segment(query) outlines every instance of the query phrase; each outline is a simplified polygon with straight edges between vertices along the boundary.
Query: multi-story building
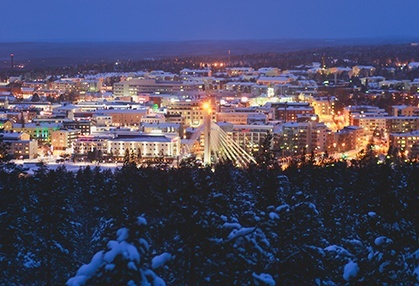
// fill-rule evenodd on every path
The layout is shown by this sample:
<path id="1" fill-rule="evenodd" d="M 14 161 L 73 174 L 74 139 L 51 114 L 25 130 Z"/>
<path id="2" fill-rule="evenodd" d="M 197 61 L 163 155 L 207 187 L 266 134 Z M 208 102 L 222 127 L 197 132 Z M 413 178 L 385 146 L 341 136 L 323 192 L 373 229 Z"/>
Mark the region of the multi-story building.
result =
<path id="1" fill-rule="evenodd" d="M 84 79 L 80 78 L 63 78 L 58 80 L 57 80 L 52 83 L 51 84 L 51 88 L 60 92 L 66 92 L 70 91 L 79 90 L 80 89 L 81 81 Z"/>
<path id="2" fill-rule="evenodd" d="M 38 144 L 36 140 L 31 140 L 29 134 L 22 132 L 2 132 L 0 135 L 1 141 L 8 145 L 8 154 L 14 159 L 33 159 L 37 157 L 38 153 Z"/>
<path id="3" fill-rule="evenodd" d="M 184 125 L 185 120 L 184 119 L 181 114 L 164 114 L 165 118 L 165 121 L 168 123 L 174 123 L 182 125 Z"/>
<path id="4" fill-rule="evenodd" d="M 385 110 L 375 106 L 360 105 L 358 106 L 349 106 L 344 108 L 343 113 L 344 118 L 345 122 L 345 125 L 354 125 L 354 124 L 353 120 L 354 116 L 363 117 L 372 117 L 387 116 L 388 114 Z"/>
<path id="5" fill-rule="evenodd" d="M 183 128 L 181 124 L 173 123 L 165 123 L 167 122 L 155 123 L 141 122 L 140 125 L 140 131 L 141 131 L 148 134 L 150 133 L 159 134 L 157 133 L 168 134 L 176 134 L 180 136 L 181 137 L 183 137 Z"/>
<path id="6" fill-rule="evenodd" d="M 185 68 L 180 71 L 180 76 L 183 77 L 211 77 L 212 74 L 210 69 L 189 69 Z"/>
<path id="7" fill-rule="evenodd" d="M 91 131 L 104 131 L 109 130 L 112 125 L 112 116 L 104 114 L 96 113 L 92 115 L 91 124 Z"/>
<path id="8" fill-rule="evenodd" d="M 407 157 L 410 158 L 419 158 L 419 131 L 412 131 L 414 132 L 400 133 L 390 133 L 389 136 L 389 144 L 392 149 L 396 151 L 401 152 L 400 155 L 402 154 Z"/>
<path id="9" fill-rule="evenodd" d="M 315 114 L 316 114 L 320 117 L 326 116 L 330 116 L 334 115 L 335 102 L 336 98 L 334 97 L 311 97 L 311 98 L 310 102 L 314 109 Z"/>
<path id="10" fill-rule="evenodd" d="M 357 126 L 347 126 L 335 133 L 335 142 L 333 145 L 333 151 L 336 152 L 346 152 L 352 150 L 359 150 L 362 146 L 363 143 L 362 138 L 363 130 L 361 127 Z"/>
<path id="11" fill-rule="evenodd" d="M 271 106 L 275 108 L 275 120 L 280 120 L 286 122 L 296 122 L 299 114 L 300 115 L 314 114 L 314 110 L 313 106 L 310 106 L 309 103 L 286 102 L 281 102 L 279 103 L 272 103 Z"/>
<path id="12" fill-rule="evenodd" d="M 89 135 L 91 132 L 91 121 L 89 120 L 74 120 L 66 119 L 68 120 L 64 120 L 62 124 L 64 129 L 76 129 L 80 130 L 80 134 L 83 135 Z"/>
<path id="13" fill-rule="evenodd" d="M 392 115 L 395 116 L 419 116 L 419 107 L 415 106 L 398 105 L 396 106 L 392 106 Z"/>
<path id="14" fill-rule="evenodd" d="M 240 76 L 244 75 L 253 74 L 254 73 L 254 69 L 250 67 L 228 67 L 226 69 L 228 76 Z"/>
<path id="15" fill-rule="evenodd" d="M 256 83 L 259 85 L 263 85 L 265 86 L 272 87 L 275 85 L 281 84 L 285 84 L 290 83 L 293 79 L 293 78 L 287 75 L 285 76 L 263 76 L 259 77 Z"/>
<path id="16" fill-rule="evenodd" d="M 405 133 L 414 131 L 419 130 L 419 117 L 413 116 L 405 116 L 407 117 L 398 116 L 396 117 L 393 116 L 385 118 L 387 119 L 387 123 L 386 130 L 390 133 Z"/>
<path id="17" fill-rule="evenodd" d="M 148 114 L 142 117 L 140 120 L 141 123 L 157 123 L 157 124 L 166 122 L 166 120 L 164 114 L 158 113 L 154 113 L 152 114 Z"/>
<path id="18" fill-rule="evenodd" d="M 292 156 L 293 155 L 298 155 L 309 154 L 312 152 L 319 153 L 327 151 L 327 134 L 328 130 L 325 124 L 312 121 L 310 122 L 287 122 L 282 125 L 282 135 L 280 139 L 280 147 L 283 151 L 284 155 Z"/>
<path id="19" fill-rule="evenodd" d="M 218 124 L 224 132 L 245 151 L 251 154 L 255 154 L 258 152 L 260 144 L 264 141 L 268 133 L 268 132 L 274 135 L 274 139 L 271 143 L 271 147 L 273 148 L 274 144 L 277 134 L 275 126 L 267 124 L 265 125 L 260 124 L 260 125 L 234 124 L 230 123 L 219 122 Z"/>
<path id="20" fill-rule="evenodd" d="M 146 109 L 130 109 L 126 110 L 110 109 L 101 109 L 96 112 L 96 114 L 101 114 L 112 117 L 112 125 L 116 127 L 129 126 L 138 127 L 142 117 L 148 114 Z"/>
<path id="21" fill-rule="evenodd" d="M 243 93 L 251 93 L 252 91 L 253 86 L 257 85 L 253 82 L 227 82 L 224 87 L 226 91 L 231 91 Z"/>
<path id="22" fill-rule="evenodd" d="M 34 123 L 18 124 L 9 122 L 9 123 L 5 122 L 4 129 L 5 130 L 16 132 L 23 132 L 28 134 L 32 140 L 36 140 L 40 143 L 51 143 L 51 133 L 56 130 L 60 129 L 62 126 L 61 124 L 51 123 Z"/>
<path id="23" fill-rule="evenodd" d="M 251 124 L 253 118 L 253 122 L 257 121 L 261 122 L 266 123 L 267 119 L 267 117 L 265 114 L 256 112 L 237 112 L 234 111 L 230 112 L 217 112 L 216 115 L 216 121 L 219 122 L 227 122 L 239 125 L 242 125 Z"/>
<path id="24" fill-rule="evenodd" d="M 116 83 L 113 86 L 113 92 L 115 97 L 132 96 L 136 96 L 143 93 L 166 93 L 166 94 L 179 92 L 183 90 L 183 82 L 177 81 L 161 81 L 154 79 L 133 79 L 125 81 Z"/>
<path id="25" fill-rule="evenodd" d="M 170 106 L 167 107 L 167 114 L 172 115 L 177 114 L 182 116 L 184 120 L 184 124 L 188 126 L 198 126 L 203 123 L 205 117 L 208 110 L 203 109 L 203 102 L 196 100 L 192 101 L 181 101 L 175 102 Z M 211 114 L 212 120 L 215 120 L 215 108 L 211 107 Z"/>
<path id="26" fill-rule="evenodd" d="M 363 135 L 366 136 L 372 136 L 377 134 L 374 134 L 378 132 L 382 134 L 387 131 L 387 117 L 383 116 L 371 116 L 367 117 L 359 115 L 353 116 L 353 125 L 356 126 L 361 127 L 363 130 Z"/>
<path id="27" fill-rule="evenodd" d="M 364 77 L 368 77 L 373 76 L 376 70 L 376 68 L 372 66 L 369 66 L 357 65 L 352 67 L 352 71 L 350 73 L 349 71 L 349 76 Z"/>
<path id="28" fill-rule="evenodd" d="M 257 72 L 260 76 L 271 77 L 275 77 L 280 75 L 280 69 L 276 67 L 260 67 Z"/>
<path id="29" fill-rule="evenodd" d="M 116 157 L 122 160 L 127 149 L 130 153 L 137 154 L 141 154 L 142 159 L 152 159 L 163 158 L 167 160 L 172 160 L 177 158 L 180 153 L 180 140 L 179 136 L 158 135 L 150 134 L 138 134 L 134 136 L 119 136 L 108 141 L 108 153 L 112 153 Z"/>
<path id="30" fill-rule="evenodd" d="M 59 155 L 68 151 L 68 152 L 72 153 L 73 151 L 73 143 L 77 140 L 80 135 L 81 134 L 79 129 L 60 129 L 51 132 L 51 144 L 53 152 L 53 154 L 58 155 Z"/>
<path id="31" fill-rule="evenodd" d="M 78 139 L 73 142 L 73 146 L 74 150 L 73 154 L 76 159 L 79 159 L 87 156 L 89 152 L 91 152 L 95 151 L 99 153 L 103 156 L 108 155 L 108 151 L 109 149 L 108 144 L 108 140 L 112 138 L 111 136 L 93 136 L 89 135 L 91 136 L 79 136 Z"/>

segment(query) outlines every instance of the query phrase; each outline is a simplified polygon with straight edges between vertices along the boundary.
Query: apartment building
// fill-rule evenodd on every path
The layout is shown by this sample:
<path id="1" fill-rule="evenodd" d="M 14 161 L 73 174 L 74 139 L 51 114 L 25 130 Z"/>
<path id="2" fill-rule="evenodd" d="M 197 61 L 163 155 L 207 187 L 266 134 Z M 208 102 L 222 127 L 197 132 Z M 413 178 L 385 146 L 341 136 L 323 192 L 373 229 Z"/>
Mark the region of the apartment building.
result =
<path id="1" fill-rule="evenodd" d="M 203 108 L 203 102 L 196 100 L 192 101 L 181 101 L 175 102 L 170 106 L 167 107 L 167 113 L 170 117 L 170 115 L 181 115 L 184 120 L 184 124 L 188 126 L 198 126 L 202 124 L 206 115 L 208 111 Z M 212 120 L 216 120 L 216 114 L 214 106 L 210 110 Z"/>
<path id="2" fill-rule="evenodd" d="M 297 155 L 308 154 L 312 152 L 312 151 L 316 153 L 325 152 L 327 149 L 327 134 L 328 130 L 325 124 L 313 121 L 311 122 L 287 122 L 282 125 L 282 135 L 280 139 L 280 146 L 283 151 L 285 155 Z"/>
<path id="3" fill-rule="evenodd" d="M 29 134 L 22 132 L 2 132 L 0 135 L 0 140 L 4 143 L 8 144 L 8 153 L 12 159 L 33 159 L 37 157 L 38 151 L 38 142 L 35 140 L 31 140 Z"/>
<path id="4" fill-rule="evenodd" d="M 96 114 L 100 114 L 111 117 L 112 119 L 112 125 L 116 127 L 129 126 L 138 127 L 142 117 L 147 115 L 147 110 L 145 109 L 125 109 L 127 110 L 119 109 L 101 109 L 96 112 Z"/>
<path id="5" fill-rule="evenodd" d="M 78 138 L 81 134 L 81 133 L 79 129 L 60 129 L 51 132 L 51 144 L 54 156 L 55 155 L 59 155 L 68 151 L 71 153 L 73 152 L 73 145 L 74 143 Z"/>
<path id="6" fill-rule="evenodd" d="M 108 153 L 112 153 L 113 155 L 121 160 L 124 157 L 126 150 L 135 154 L 141 154 L 142 158 L 147 159 L 158 159 L 156 158 L 175 159 L 180 155 L 180 140 L 179 136 L 160 135 L 148 134 L 139 134 L 133 137 L 119 136 L 108 141 Z"/>
<path id="7" fill-rule="evenodd" d="M 144 79 L 133 79 L 121 82 L 115 83 L 113 86 L 113 92 L 115 97 L 132 96 L 136 96 L 143 93 L 165 93 L 167 94 L 180 92 L 183 88 L 183 82 L 177 81 L 164 81 L 153 79 Z"/>

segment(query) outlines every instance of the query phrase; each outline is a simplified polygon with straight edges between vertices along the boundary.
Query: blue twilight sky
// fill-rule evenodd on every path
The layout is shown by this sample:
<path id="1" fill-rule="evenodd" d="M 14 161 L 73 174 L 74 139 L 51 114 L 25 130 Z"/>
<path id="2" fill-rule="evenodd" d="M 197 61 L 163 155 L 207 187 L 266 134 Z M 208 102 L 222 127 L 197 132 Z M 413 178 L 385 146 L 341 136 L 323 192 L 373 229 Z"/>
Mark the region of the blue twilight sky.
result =
<path id="1" fill-rule="evenodd" d="M 172 41 L 195 40 L 275 39 L 288 38 L 298 39 L 317 38 L 325 39 L 352 38 L 400 38 L 419 39 L 419 0 L 287 0 L 215 0 L 211 1 L 195 0 L 57 0 L 2 0 L 0 19 L 0 42 L 19 41 Z"/>

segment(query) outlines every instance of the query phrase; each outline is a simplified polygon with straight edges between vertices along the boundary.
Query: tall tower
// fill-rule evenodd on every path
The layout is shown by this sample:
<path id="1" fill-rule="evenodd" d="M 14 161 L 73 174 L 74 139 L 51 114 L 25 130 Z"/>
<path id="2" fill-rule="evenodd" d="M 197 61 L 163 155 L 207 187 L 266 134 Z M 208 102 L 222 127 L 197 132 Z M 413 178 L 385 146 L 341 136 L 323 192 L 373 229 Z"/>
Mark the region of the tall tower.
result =
<path id="1" fill-rule="evenodd" d="M 203 160 L 205 165 L 210 165 L 211 163 L 211 152 L 210 148 L 211 134 L 211 106 L 210 102 L 206 102 L 203 104 L 204 116 L 204 160 Z"/>
<path id="2" fill-rule="evenodd" d="M 13 71 L 14 65 L 14 54 L 12 53 L 10 54 L 11 60 L 11 71 Z"/>

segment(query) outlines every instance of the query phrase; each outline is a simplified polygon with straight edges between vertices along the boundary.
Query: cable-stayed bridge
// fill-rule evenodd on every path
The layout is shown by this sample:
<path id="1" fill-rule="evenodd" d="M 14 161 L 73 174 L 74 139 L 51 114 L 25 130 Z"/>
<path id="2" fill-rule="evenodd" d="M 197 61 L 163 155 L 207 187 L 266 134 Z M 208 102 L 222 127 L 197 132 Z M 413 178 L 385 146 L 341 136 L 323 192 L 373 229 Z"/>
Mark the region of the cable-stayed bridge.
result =
<path id="1" fill-rule="evenodd" d="M 184 140 L 185 152 L 192 152 L 195 144 L 201 139 L 203 134 L 204 151 L 203 149 L 203 161 L 205 165 L 211 165 L 220 162 L 227 162 L 229 161 L 239 167 L 247 167 L 248 165 L 256 162 L 253 156 L 248 153 L 235 141 L 219 126 L 207 116 L 202 124 L 196 128 L 194 132 L 188 140 Z"/>

